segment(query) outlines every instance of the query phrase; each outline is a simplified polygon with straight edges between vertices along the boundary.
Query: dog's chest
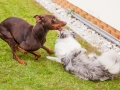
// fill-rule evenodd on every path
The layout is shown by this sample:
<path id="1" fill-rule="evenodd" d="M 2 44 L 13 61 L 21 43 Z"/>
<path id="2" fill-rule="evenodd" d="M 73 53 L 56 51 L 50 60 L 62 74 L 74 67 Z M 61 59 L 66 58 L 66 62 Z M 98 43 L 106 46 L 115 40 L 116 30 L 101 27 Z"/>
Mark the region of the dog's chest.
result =
<path id="1" fill-rule="evenodd" d="M 75 40 L 73 39 L 75 38 L 67 38 L 63 39 L 59 39 L 56 41 L 55 48 L 55 54 L 58 56 L 62 56 L 74 50 L 75 49 L 81 48 L 81 45 Z"/>

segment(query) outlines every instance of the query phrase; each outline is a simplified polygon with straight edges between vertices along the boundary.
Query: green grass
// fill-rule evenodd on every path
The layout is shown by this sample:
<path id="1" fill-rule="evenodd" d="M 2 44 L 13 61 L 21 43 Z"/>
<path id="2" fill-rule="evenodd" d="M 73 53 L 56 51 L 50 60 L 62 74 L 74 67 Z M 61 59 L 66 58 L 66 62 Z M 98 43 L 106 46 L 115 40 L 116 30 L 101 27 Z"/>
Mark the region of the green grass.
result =
<path id="1" fill-rule="evenodd" d="M 20 64 L 12 58 L 12 53 L 10 48 L 4 41 L 0 39 L 0 90 L 119 90 L 120 88 L 120 78 L 115 78 L 115 79 L 103 82 L 97 82 L 87 81 L 80 79 L 79 79 L 73 75 L 70 74 L 63 69 L 62 65 L 56 62 L 51 61 L 46 59 L 46 55 L 48 55 L 45 51 L 41 49 L 36 52 L 42 53 L 40 54 L 42 55 L 38 60 L 34 60 L 34 59 L 33 55 L 29 54 L 26 55 L 18 52 L 19 57 L 27 62 L 27 66 L 22 65 Z M 49 12 L 45 10 L 38 4 L 33 0 L 0 0 L 0 22 L 4 20 L 5 18 L 13 16 L 19 17 L 24 19 L 30 23 L 33 24 L 35 24 L 35 20 L 33 17 L 34 15 L 39 14 L 48 14 Z M 54 48 L 55 41 L 57 37 L 57 35 L 55 31 L 49 31 L 49 33 L 47 35 L 47 41 L 44 45 L 52 49 Z M 89 51 L 87 52 L 96 52 L 98 53 L 96 48 L 92 47 L 86 42 L 81 38 L 77 38 L 77 39 L 82 45 L 84 47 Z M 69 27 L 64 27 L 67 28 Z"/>

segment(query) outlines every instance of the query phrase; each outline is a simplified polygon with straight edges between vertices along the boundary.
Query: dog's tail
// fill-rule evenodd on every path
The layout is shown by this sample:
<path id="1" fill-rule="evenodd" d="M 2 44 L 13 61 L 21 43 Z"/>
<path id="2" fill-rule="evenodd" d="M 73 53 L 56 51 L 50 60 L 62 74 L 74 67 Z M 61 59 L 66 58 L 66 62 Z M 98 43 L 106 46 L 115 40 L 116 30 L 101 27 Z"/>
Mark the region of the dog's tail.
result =
<path id="1" fill-rule="evenodd" d="M 46 56 L 47 59 L 55 61 L 61 63 L 61 59 L 60 61 L 59 58 L 50 56 Z"/>
<path id="2" fill-rule="evenodd" d="M 116 74 L 120 73 L 120 57 L 115 51 L 111 50 L 106 52 L 104 52 L 100 57 L 99 55 L 98 60 L 102 63 L 100 64 L 104 65 L 107 70 L 112 74 Z"/>

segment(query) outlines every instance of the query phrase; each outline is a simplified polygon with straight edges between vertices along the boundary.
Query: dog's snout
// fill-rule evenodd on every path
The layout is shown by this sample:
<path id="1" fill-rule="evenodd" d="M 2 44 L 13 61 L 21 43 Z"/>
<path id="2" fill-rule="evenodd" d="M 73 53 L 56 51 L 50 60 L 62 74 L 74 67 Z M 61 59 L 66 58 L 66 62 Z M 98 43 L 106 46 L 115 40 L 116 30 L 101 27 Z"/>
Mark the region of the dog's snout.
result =
<path id="1" fill-rule="evenodd" d="M 62 23 L 65 25 L 68 23 L 64 22 Z"/>

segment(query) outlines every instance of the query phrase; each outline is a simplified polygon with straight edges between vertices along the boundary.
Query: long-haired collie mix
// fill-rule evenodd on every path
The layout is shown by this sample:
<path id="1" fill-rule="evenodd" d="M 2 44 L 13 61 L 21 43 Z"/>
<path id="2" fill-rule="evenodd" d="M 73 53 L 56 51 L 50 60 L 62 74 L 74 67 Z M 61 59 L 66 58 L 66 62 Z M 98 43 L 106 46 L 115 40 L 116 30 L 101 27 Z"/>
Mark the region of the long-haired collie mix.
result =
<path id="1" fill-rule="evenodd" d="M 95 54 L 86 54 L 86 49 L 82 48 L 80 44 L 76 41 L 75 37 L 75 33 L 72 31 L 66 30 L 62 30 L 59 35 L 58 39 L 56 40 L 55 49 L 55 53 L 56 57 L 47 56 L 48 59 L 53 60 L 59 62 L 64 66 L 65 70 L 69 72 L 82 79 L 87 80 L 91 80 L 95 81 L 98 80 L 102 81 L 110 79 L 112 79 L 117 75 L 119 74 L 120 70 L 120 57 L 115 51 L 111 50 L 108 51 L 103 53 L 99 56 L 98 56 Z"/>

